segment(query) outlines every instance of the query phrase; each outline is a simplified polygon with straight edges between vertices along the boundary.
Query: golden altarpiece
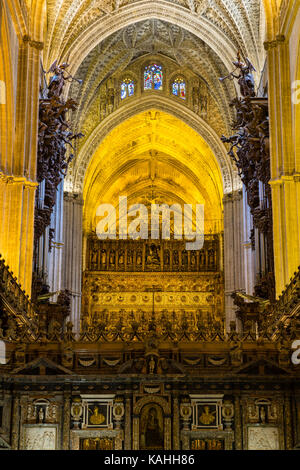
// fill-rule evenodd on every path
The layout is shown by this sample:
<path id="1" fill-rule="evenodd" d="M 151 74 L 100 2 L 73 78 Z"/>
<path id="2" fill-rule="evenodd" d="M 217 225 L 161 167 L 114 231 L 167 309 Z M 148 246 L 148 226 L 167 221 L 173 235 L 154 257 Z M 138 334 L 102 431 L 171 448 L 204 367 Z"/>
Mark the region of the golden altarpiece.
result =
<path id="1" fill-rule="evenodd" d="M 286 0 L 200 1 L 171 0 L 100 2 L 72 0 L 53 1 L 5 0 L 0 4 L 0 208 L 3 218 L 0 235 L 0 449 L 26 450 L 193 450 L 292 450 L 300 446 L 300 365 L 295 344 L 300 338 L 300 257 L 297 202 L 299 198 L 299 111 L 290 93 L 300 76 L 300 3 Z M 204 205 L 204 244 L 200 250 L 187 250 L 185 240 L 174 237 L 174 226 L 169 237 L 149 235 L 148 239 L 99 239 L 96 234 L 98 205 L 104 203 L 117 209 L 120 196 L 127 196 L 128 205 Z"/>

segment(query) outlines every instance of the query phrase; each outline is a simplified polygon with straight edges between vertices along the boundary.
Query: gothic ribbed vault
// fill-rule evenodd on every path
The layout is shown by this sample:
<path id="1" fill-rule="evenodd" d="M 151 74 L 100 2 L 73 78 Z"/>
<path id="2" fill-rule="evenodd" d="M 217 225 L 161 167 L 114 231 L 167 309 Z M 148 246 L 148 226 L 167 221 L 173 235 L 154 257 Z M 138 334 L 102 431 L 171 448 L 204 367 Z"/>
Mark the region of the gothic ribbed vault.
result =
<path id="1" fill-rule="evenodd" d="M 139 114 L 125 121 L 108 134 L 94 154 L 86 174 L 83 197 L 85 202 L 84 213 L 84 228 L 86 233 L 91 232 L 96 226 L 95 219 L 97 206 L 101 203 L 110 203 L 117 206 L 120 195 L 127 195 L 129 203 L 157 201 L 161 203 L 171 204 L 176 203 L 182 204 L 187 203 L 192 204 L 203 203 L 205 207 L 205 233 L 220 232 L 222 228 L 222 209 L 223 187 L 221 172 L 217 161 L 212 151 L 204 140 L 193 130 L 177 118 L 166 113 L 155 110 L 150 110 Z"/>

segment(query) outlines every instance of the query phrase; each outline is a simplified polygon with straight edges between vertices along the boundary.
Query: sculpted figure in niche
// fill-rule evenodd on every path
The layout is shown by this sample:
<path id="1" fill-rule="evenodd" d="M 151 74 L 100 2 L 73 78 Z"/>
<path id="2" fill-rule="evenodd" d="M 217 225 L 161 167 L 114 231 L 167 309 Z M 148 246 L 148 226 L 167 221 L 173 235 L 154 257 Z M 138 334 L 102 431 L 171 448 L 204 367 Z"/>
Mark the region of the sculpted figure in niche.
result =
<path id="1" fill-rule="evenodd" d="M 208 99 L 207 95 L 203 94 L 200 99 L 201 101 L 201 113 L 202 115 L 206 115 L 207 114 L 208 106 Z"/>
<path id="2" fill-rule="evenodd" d="M 149 404 L 144 407 L 141 414 L 141 434 L 140 449 L 164 449 L 163 421 L 163 417 L 162 410 L 158 405 L 153 404 Z"/>
<path id="3" fill-rule="evenodd" d="M 103 120 L 106 116 L 106 94 L 101 94 L 100 101 L 100 119 Z"/>
<path id="4" fill-rule="evenodd" d="M 39 409 L 38 415 L 39 419 L 39 423 L 43 423 L 44 419 L 44 411 L 42 407 Z"/>
<path id="5" fill-rule="evenodd" d="M 183 266 L 187 266 L 188 264 L 188 254 L 186 250 L 185 249 L 182 253 L 182 264 Z"/>
<path id="6" fill-rule="evenodd" d="M 265 424 L 266 422 L 266 411 L 264 406 L 260 407 L 260 420 L 262 424 Z"/>
<path id="7" fill-rule="evenodd" d="M 214 266 L 215 258 L 215 251 L 212 249 L 211 248 L 208 252 L 209 264 L 211 267 Z"/>
<path id="8" fill-rule="evenodd" d="M 99 412 L 99 409 L 96 405 L 90 416 L 89 420 L 91 425 L 100 425 L 104 423 L 106 419 L 104 415 L 103 414 Z"/>
<path id="9" fill-rule="evenodd" d="M 110 260 L 109 258 L 110 265 L 114 265 L 115 263 L 115 252 L 113 249 L 110 253 Z"/>
<path id="10" fill-rule="evenodd" d="M 106 265 L 107 258 L 106 251 L 107 250 L 102 250 L 101 253 L 101 261 L 102 265 Z"/>
<path id="11" fill-rule="evenodd" d="M 155 367 L 156 364 L 153 356 L 150 357 L 149 366 L 149 373 L 152 374 L 154 373 Z"/>
<path id="12" fill-rule="evenodd" d="M 91 264 L 92 268 L 93 268 L 97 267 L 98 263 L 98 251 L 97 244 L 96 244 L 92 247 L 91 258 Z"/>
<path id="13" fill-rule="evenodd" d="M 119 254 L 119 265 L 123 265 L 124 263 L 124 253 L 122 250 Z"/>
<path id="14" fill-rule="evenodd" d="M 196 87 L 193 87 L 192 95 L 193 99 L 193 106 L 194 112 L 198 114 L 199 112 L 199 87 L 195 86 Z"/>
<path id="15" fill-rule="evenodd" d="M 169 250 L 165 250 L 164 255 L 164 263 L 165 265 L 169 265 L 170 263 L 170 255 Z"/>
<path id="16" fill-rule="evenodd" d="M 202 412 L 202 414 L 200 410 L 199 417 L 199 423 L 205 425 L 210 425 L 214 424 L 216 420 L 216 415 L 215 417 L 216 411 L 210 411 L 210 406 L 206 405 L 205 405 Z"/>
<path id="17" fill-rule="evenodd" d="M 131 249 L 129 252 L 128 250 L 127 259 L 127 263 L 128 265 L 132 265 L 133 263 L 133 252 Z"/>
<path id="18" fill-rule="evenodd" d="M 206 251 L 202 250 L 200 252 L 200 265 L 201 267 L 205 266 L 206 262 L 205 252 Z"/>
<path id="19" fill-rule="evenodd" d="M 158 254 L 156 245 L 152 244 L 151 244 L 147 252 L 146 262 L 148 266 L 155 265 L 159 265 L 160 263 L 159 255 Z"/>
<path id="20" fill-rule="evenodd" d="M 173 252 L 173 263 L 174 265 L 178 265 L 179 263 L 179 257 L 178 252 L 177 250 Z"/>

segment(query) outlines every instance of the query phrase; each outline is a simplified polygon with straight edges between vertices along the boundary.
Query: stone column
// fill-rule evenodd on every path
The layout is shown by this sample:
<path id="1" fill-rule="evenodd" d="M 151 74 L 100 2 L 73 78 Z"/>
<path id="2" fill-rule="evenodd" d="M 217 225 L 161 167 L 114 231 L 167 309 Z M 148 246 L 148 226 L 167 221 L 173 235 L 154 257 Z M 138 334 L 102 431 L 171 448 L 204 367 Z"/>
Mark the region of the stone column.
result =
<path id="1" fill-rule="evenodd" d="M 180 450 L 180 425 L 179 406 L 179 402 L 177 397 L 174 397 L 173 400 L 173 450 Z"/>
<path id="2" fill-rule="evenodd" d="M 71 414 L 70 395 L 68 394 L 64 397 L 63 416 L 63 427 L 62 442 L 62 446 L 63 450 L 69 450 L 70 444 L 70 424 Z"/>
<path id="3" fill-rule="evenodd" d="M 270 41 L 265 43 L 268 59 L 269 95 L 270 123 L 271 153 L 271 181 L 273 209 L 275 275 L 276 285 L 276 295 L 279 296 L 289 282 L 300 264 L 300 246 L 299 241 L 300 219 L 300 165 L 295 145 L 296 139 L 292 137 L 297 128 L 296 122 L 293 124 L 293 115 L 298 105 L 293 104 L 292 97 L 292 83 L 294 79 L 291 75 L 291 61 L 295 54 L 295 47 L 289 36 L 292 34 L 292 11 L 290 11 L 291 23 L 288 19 L 282 23 L 282 27 L 288 26 L 288 31 L 281 31 Z"/>
<path id="4" fill-rule="evenodd" d="M 295 406 L 296 410 L 295 415 L 295 421 L 296 423 L 295 428 L 296 438 L 295 440 L 297 445 L 300 445 L 300 395 L 298 392 L 295 397 Z"/>
<path id="5" fill-rule="evenodd" d="M 292 450 L 293 446 L 292 425 L 291 404 L 290 397 L 285 397 L 284 404 L 284 417 L 285 437 L 285 449 L 288 450 Z"/>
<path id="6" fill-rule="evenodd" d="M 243 214 L 243 196 L 242 191 L 235 191 L 235 192 L 225 195 L 223 200 L 224 206 L 224 266 L 225 288 L 225 304 L 226 326 L 227 332 L 229 329 L 230 321 L 236 321 L 236 310 L 231 297 L 232 293 L 237 290 L 245 290 L 244 262 L 243 243 L 244 237 Z"/>
<path id="7" fill-rule="evenodd" d="M 139 418 L 138 416 L 134 416 L 133 419 L 133 441 L 132 450 L 139 450 Z"/>
<path id="8" fill-rule="evenodd" d="M 171 441 L 171 417 L 165 417 L 164 420 L 164 426 L 165 430 L 164 435 L 164 449 L 167 450 L 171 450 L 172 446 Z"/>
<path id="9" fill-rule="evenodd" d="M 256 255 L 255 250 L 252 249 L 251 236 L 251 231 L 253 227 L 249 204 L 247 204 L 247 195 L 245 187 L 243 187 L 243 204 L 244 236 L 243 240 L 244 260 L 245 286 L 245 290 L 248 295 L 253 295 L 256 279 L 256 273 L 257 269 L 256 264 Z"/>
<path id="10" fill-rule="evenodd" d="M 6 95 L 5 104 L 1 105 L 0 118 L 0 130 L 6 130 L 0 140 L 0 217 L 1 221 L 0 242 L 1 253 L 6 262 L 27 294 L 31 296 L 32 268 L 34 233 L 34 208 L 36 184 L 37 143 L 39 94 L 40 78 L 40 56 L 43 44 L 25 35 L 19 41 L 12 76 L 1 77 L 10 82 L 6 84 L 5 91 Z M 15 51 L 9 51 L 10 44 L 4 42 L 4 47 L 8 51 L 7 64 L 9 70 L 10 52 L 14 55 Z M 11 95 L 14 88 L 16 92 L 14 96 Z"/>
<path id="11" fill-rule="evenodd" d="M 1 253 L 6 263 L 17 278 L 23 289 L 30 295 L 31 291 L 32 270 L 34 223 L 34 207 L 36 184 L 29 181 L 22 177 L 7 176 L 0 173 L 0 213 L 2 230 L 0 232 L 0 247 Z"/>
<path id="12" fill-rule="evenodd" d="M 18 450 L 19 445 L 19 441 L 20 421 L 20 412 L 19 407 L 20 409 L 19 398 L 14 396 L 13 400 L 12 419 L 12 425 L 11 442 L 11 446 L 12 450 Z"/>
<path id="13" fill-rule="evenodd" d="M 127 396 L 125 404 L 125 427 L 124 446 L 125 450 L 131 450 L 131 398 Z"/>
<path id="14" fill-rule="evenodd" d="M 50 288 L 50 292 L 57 292 L 62 290 L 62 276 L 63 242 L 63 203 L 64 199 L 63 188 L 63 182 L 61 182 L 57 190 L 56 197 L 56 201 L 51 218 L 51 228 L 55 230 L 54 237 L 51 243 L 50 250 L 48 254 L 48 283 Z M 52 297 L 52 302 L 56 302 L 58 296 Z"/>
<path id="15" fill-rule="evenodd" d="M 241 410 L 240 397 L 236 395 L 234 403 L 234 412 L 235 432 L 235 449 L 238 450 L 242 450 L 243 448 L 243 439 L 241 414 Z"/>
<path id="16" fill-rule="evenodd" d="M 73 193 L 64 193 L 64 210 L 63 233 L 64 246 L 63 249 L 63 279 L 62 284 L 64 288 L 70 290 L 72 295 L 71 312 L 71 316 L 70 320 L 73 322 L 75 332 L 79 333 L 80 327 L 81 297 L 82 256 L 82 226 L 83 200 L 81 195 Z"/>

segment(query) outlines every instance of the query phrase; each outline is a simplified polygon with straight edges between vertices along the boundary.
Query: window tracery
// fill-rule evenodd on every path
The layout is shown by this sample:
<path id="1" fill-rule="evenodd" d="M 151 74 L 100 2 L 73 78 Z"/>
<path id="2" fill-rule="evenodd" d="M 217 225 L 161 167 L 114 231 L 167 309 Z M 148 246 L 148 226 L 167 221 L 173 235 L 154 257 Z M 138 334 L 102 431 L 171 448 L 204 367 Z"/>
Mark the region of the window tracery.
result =
<path id="1" fill-rule="evenodd" d="M 185 100 L 186 98 L 186 84 L 185 79 L 181 77 L 176 77 L 172 84 L 172 94 L 175 96 L 177 96 Z"/>
<path id="2" fill-rule="evenodd" d="M 126 78 L 122 80 L 121 84 L 121 88 L 120 93 L 121 91 L 121 100 L 124 100 L 125 98 L 133 96 L 135 91 L 135 86 L 134 81 L 130 78 Z"/>
<path id="3" fill-rule="evenodd" d="M 146 65 L 144 72 L 144 90 L 162 90 L 163 88 L 163 74 L 162 65 L 152 64 L 147 66 Z"/>

